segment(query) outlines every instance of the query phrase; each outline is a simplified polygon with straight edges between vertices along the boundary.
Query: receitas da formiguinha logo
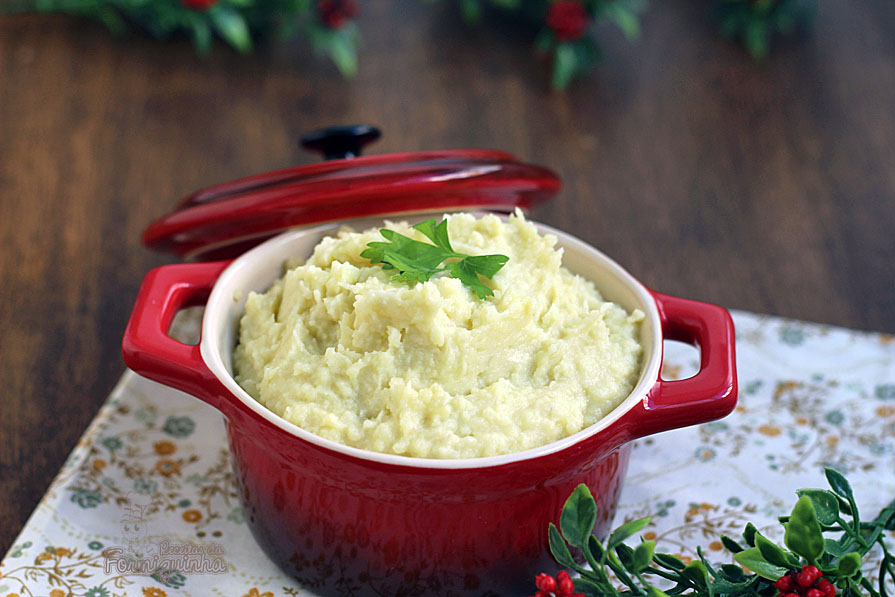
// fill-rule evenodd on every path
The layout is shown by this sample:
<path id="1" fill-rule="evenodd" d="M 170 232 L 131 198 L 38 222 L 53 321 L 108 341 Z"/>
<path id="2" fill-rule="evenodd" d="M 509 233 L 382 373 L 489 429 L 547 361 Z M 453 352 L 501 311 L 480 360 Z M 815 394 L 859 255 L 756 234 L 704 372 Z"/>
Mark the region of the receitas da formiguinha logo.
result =
<path id="1" fill-rule="evenodd" d="M 132 492 L 127 495 L 127 502 L 122 506 L 121 529 L 124 539 L 124 545 L 107 547 L 104 551 L 104 573 L 157 575 L 164 574 L 223 574 L 228 572 L 228 567 L 223 557 L 225 552 L 223 546 L 214 542 L 204 544 L 173 542 L 167 538 L 151 536 L 146 515 L 151 505 L 151 497 Z"/>

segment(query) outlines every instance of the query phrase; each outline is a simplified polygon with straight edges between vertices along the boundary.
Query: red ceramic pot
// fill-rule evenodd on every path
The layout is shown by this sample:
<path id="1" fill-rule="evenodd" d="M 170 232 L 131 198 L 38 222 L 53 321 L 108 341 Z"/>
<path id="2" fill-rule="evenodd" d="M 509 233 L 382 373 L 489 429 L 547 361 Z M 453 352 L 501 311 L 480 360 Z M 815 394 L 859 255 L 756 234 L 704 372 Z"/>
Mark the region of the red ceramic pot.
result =
<path id="1" fill-rule="evenodd" d="M 606 418 L 570 437 L 539 448 L 504 456 L 455 460 L 422 459 L 380 454 L 340 445 L 311 434 L 279 418 L 246 394 L 231 376 L 231 355 L 244 302 L 233 298 L 267 288 L 281 272 L 281 265 L 289 255 L 306 254 L 334 225 L 290 232 L 264 243 L 234 261 L 165 266 L 147 274 L 123 341 L 125 360 L 136 372 L 201 398 L 225 414 L 234 467 L 238 475 L 247 519 L 261 547 L 283 568 L 314 587 L 321 581 L 338 594 L 346 585 L 367 588 L 379 594 L 433 594 L 455 592 L 510 594 L 506 589 L 530 587 L 535 573 L 548 568 L 546 523 L 557 520 L 564 501 L 578 483 L 586 483 L 598 501 L 600 534 L 612 519 L 627 464 L 630 440 L 661 431 L 724 417 L 735 405 L 733 326 L 727 312 L 719 307 L 650 292 L 596 249 L 561 232 L 539 225 L 540 231 L 558 236 L 567 267 L 595 281 L 607 299 L 647 314 L 641 329 L 644 355 L 640 381 L 629 397 Z M 663 338 L 698 344 L 702 366 L 694 377 L 676 382 L 659 379 Z M 195 346 L 181 344 L 165 334 L 178 309 L 206 301 L 201 342 Z"/>
<path id="2" fill-rule="evenodd" d="M 261 244 L 234 260 L 166 266 L 153 270 L 145 278 L 123 340 L 124 361 L 136 372 L 202 399 L 223 413 L 247 521 L 260 546 L 280 567 L 317 592 L 335 595 L 522 595 L 531 593 L 535 574 L 556 569 L 548 554 L 547 525 L 558 519 L 564 501 L 579 483 L 588 485 L 598 504 L 597 534 L 604 535 L 612 521 L 627 466 L 631 440 L 662 431 L 721 418 L 735 408 L 736 396 L 733 325 L 728 312 L 719 307 L 651 292 L 597 249 L 560 231 L 538 224 L 539 232 L 555 235 L 564 251 L 564 266 L 594 281 L 606 299 L 646 314 L 640 330 L 644 356 L 638 383 L 626 400 L 602 420 L 574 435 L 535 449 L 502 456 L 452 460 L 424 459 L 382 454 L 341 445 L 314 435 L 278 417 L 248 395 L 232 378 L 231 358 L 247 293 L 266 290 L 280 274 L 283 261 L 295 255 L 307 254 L 337 223 L 288 231 Z M 691 378 L 670 382 L 660 378 L 664 338 L 698 345 L 701 355 L 700 371 Z M 166 333 L 180 308 L 205 303 L 200 344 L 191 346 L 172 340 Z M 354 222 L 358 229 L 382 223 L 379 219 Z"/>

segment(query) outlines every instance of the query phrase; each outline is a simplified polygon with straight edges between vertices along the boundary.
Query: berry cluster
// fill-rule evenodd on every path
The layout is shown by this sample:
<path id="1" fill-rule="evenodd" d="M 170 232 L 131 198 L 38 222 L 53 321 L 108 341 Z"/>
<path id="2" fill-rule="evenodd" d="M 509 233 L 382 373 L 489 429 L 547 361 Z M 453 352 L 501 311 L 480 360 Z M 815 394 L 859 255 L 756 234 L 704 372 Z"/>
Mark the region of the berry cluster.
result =
<path id="1" fill-rule="evenodd" d="M 537 576 L 535 581 L 538 591 L 534 597 L 584 597 L 583 593 L 576 593 L 573 582 L 567 571 L 561 570 L 555 577 L 542 573 Z"/>
<path id="2" fill-rule="evenodd" d="M 560 42 L 573 41 L 583 37 L 590 23 L 591 18 L 583 4 L 578 0 L 557 0 L 550 3 L 546 18 L 546 23 Z"/>
<path id="3" fill-rule="evenodd" d="M 779 590 L 778 597 L 834 597 L 836 593 L 835 586 L 822 576 L 821 570 L 812 565 L 804 565 L 801 571 L 792 570 L 773 584 Z"/>
<path id="4" fill-rule="evenodd" d="M 197 11 L 203 11 L 207 10 L 216 4 L 218 0 L 181 0 L 182 4 L 188 8 Z"/>
<path id="5" fill-rule="evenodd" d="M 327 27 L 331 29 L 339 29 L 349 20 L 355 17 L 358 11 L 358 6 L 356 0 L 318 0 L 317 5 L 317 9 L 320 20 Z"/>

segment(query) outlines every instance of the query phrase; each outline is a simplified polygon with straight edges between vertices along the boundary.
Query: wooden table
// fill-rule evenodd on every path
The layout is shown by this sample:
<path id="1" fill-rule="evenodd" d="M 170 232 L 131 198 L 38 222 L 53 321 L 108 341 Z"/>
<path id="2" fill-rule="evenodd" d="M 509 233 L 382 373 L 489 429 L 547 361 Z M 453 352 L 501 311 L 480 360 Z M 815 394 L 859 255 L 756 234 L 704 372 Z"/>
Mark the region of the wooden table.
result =
<path id="1" fill-rule="evenodd" d="M 610 29 L 603 32 L 605 59 L 597 71 L 562 94 L 549 92 L 546 70 L 532 54 L 527 33 L 493 27 L 466 29 L 448 1 L 433 5 L 411 1 L 365 3 L 358 23 L 364 39 L 359 77 L 348 82 L 299 40 L 241 57 L 219 45 L 209 60 L 197 59 L 187 41 L 162 44 L 138 36 L 116 40 L 97 25 L 61 16 L 2 17 L 0 25 L 0 352 L 5 389 L 0 396 L 0 549 L 7 548 L 123 370 L 119 341 L 141 279 L 150 267 L 174 260 L 141 247 L 140 231 L 193 189 L 241 176 L 318 159 L 300 150 L 296 141 L 304 131 L 333 123 L 371 122 L 386 133 L 370 153 L 461 147 L 497 147 L 557 170 L 566 184 L 558 200 L 536 210 L 533 217 L 573 233 L 604 250 L 651 288 L 730 307 L 865 329 L 895 331 L 895 6 L 885 0 L 822 4 L 812 34 L 778 45 L 771 60 L 758 64 L 718 38 L 704 2 L 672 0 L 651 3 L 640 42 L 630 43 Z"/>

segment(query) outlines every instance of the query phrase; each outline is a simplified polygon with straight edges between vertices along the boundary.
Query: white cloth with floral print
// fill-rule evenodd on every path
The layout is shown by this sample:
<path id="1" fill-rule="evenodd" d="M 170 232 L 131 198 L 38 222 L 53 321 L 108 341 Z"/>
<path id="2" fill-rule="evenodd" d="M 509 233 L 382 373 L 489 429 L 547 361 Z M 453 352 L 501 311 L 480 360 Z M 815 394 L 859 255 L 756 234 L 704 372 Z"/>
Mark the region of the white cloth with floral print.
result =
<path id="1" fill-rule="evenodd" d="M 777 517 L 791 510 L 797 487 L 825 487 L 822 470 L 829 465 L 847 474 L 864 515 L 871 516 L 895 497 L 895 338 L 735 311 L 740 399 L 736 411 L 725 420 L 653 436 L 635 443 L 615 524 L 648 515 L 653 518 L 643 535 L 657 539 L 659 550 L 693 558 L 698 544 L 712 561 L 731 561 L 718 539 L 721 534 L 737 536 L 748 520 L 776 539 L 780 535 Z M 259 552 L 244 522 L 229 463 L 222 417 L 206 404 L 127 372 L 82 438 L 0 565 L 0 596 L 64 597 L 68 595 L 94 597 L 245 596 L 314 595 L 279 570 Z M 110 560 L 109 554 L 146 556 L 191 546 L 194 570 L 144 574 Z M 670 379 L 693 373 L 698 366 L 696 349 L 668 342 L 663 376 Z M 180 334 L 193 335 L 199 319 L 194 312 L 179 320 Z"/>

